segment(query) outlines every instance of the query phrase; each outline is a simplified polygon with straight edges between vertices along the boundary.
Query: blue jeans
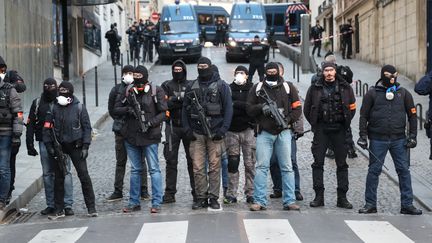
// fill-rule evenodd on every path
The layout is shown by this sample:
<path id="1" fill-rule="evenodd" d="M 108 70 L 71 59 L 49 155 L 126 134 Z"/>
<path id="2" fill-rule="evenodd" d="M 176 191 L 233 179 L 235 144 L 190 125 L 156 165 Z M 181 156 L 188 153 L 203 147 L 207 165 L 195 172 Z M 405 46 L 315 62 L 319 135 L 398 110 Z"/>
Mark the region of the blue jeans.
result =
<path id="1" fill-rule="evenodd" d="M 273 152 L 270 163 L 270 170 L 271 176 L 273 183 L 273 190 L 276 191 L 282 191 L 282 183 L 281 174 L 278 162 L 277 161 L 275 153 Z M 291 143 L 291 160 L 295 178 L 295 192 L 300 192 L 300 176 L 297 161 L 297 148 L 296 141 L 293 136 Z"/>
<path id="2" fill-rule="evenodd" d="M 387 152 L 389 151 L 393 160 L 399 180 L 399 185 L 401 196 L 401 206 L 404 207 L 411 206 L 413 202 L 413 194 L 411 184 L 411 177 L 409 168 L 409 164 L 407 152 L 407 148 L 405 146 L 406 139 L 404 137 L 403 139 L 383 141 L 377 140 L 370 140 L 369 150 L 375 155 L 369 155 L 369 167 L 366 182 L 366 188 L 365 192 L 366 206 L 372 207 L 376 207 L 377 197 L 377 189 L 379 181 L 379 176 L 381 173 L 383 165 Z M 374 157 L 378 157 L 379 161 Z"/>
<path id="3" fill-rule="evenodd" d="M 282 180 L 282 194 L 283 205 L 288 205 L 295 202 L 294 189 L 295 185 L 294 176 L 294 172 L 292 168 L 291 157 L 291 140 L 292 138 L 290 129 L 286 129 L 277 135 L 273 135 L 264 131 L 258 134 L 256 144 L 256 173 L 254 181 L 254 201 L 262 206 L 266 206 L 267 202 L 267 176 L 269 169 L 271 157 L 274 151 L 277 158 L 281 172 Z"/>
<path id="4" fill-rule="evenodd" d="M 222 177 L 222 182 L 223 188 L 228 188 L 228 155 L 226 151 L 222 151 L 221 161 Z"/>
<path id="5" fill-rule="evenodd" d="M 10 168 L 11 146 L 11 136 L 0 136 L 0 201 L 4 203 L 5 203 L 9 192 L 10 186 L 10 181 L 11 173 Z"/>
<path id="6" fill-rule="evenodd" d="M 125 140 L 125 144 L 128 156 L 131 162 L 130 190 L 129 206 L 135 206 L 140 205 L 141 183 L 142 167 L 142 156 L 144 155 L 146 159 L 148 167 L 148 171 L 150 175 L 151 179 L 152 193 L 152 208 L 160 208 L 162 201 L 162 196 L 163 192 L 161 171 L 159 167 L 158 152 L 158 144 L 153 144 L 145 146 L 136 146 L 129 143 Z"/>
<path id="7" fill-rule="evenodd" d="M 39 151 L 43 174 L 42 176 L 45 190 L 45 194 L 47 207 L 55 208 L 54 193 L 54 177 L 55 179 L 54 164 L 52 163 L 56 163 L 48 153 L 45 145 L 43 142 L 39 142 Z M 64 203 L 66 208 L 71 208 L 73 203 L 73 184 L 71 172 L 71 161 L 68 156 L 68 160 L 67 169 L 68 171 L 65 177 L 64 182 Z"/>

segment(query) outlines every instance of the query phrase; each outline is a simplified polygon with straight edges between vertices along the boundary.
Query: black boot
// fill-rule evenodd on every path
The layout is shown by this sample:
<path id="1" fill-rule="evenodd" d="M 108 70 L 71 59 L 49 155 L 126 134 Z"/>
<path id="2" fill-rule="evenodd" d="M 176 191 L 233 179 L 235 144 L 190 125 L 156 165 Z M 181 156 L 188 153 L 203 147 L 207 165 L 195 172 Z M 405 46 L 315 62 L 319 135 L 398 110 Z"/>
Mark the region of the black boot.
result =
<path id="1" fill-rule="evenodd" d="M 318 189 L 316 190 L 315 191 L 315 196 L 314 200 L 310 202 L 310 207 L 319 207 L 324 206 L 324 189 Z"/>
<path id="2" fill-rule="evenodd" d="M 346 192 L 340 191 L 338 189 L 337 206 L 337 207 L 349 209 L 352 209 L 353 207 L 351 203 L 347 200 L 346 196 Z"/>
<path id="3" fill-rule="evenodd" d="M 208 202 L 207 198 L 199 198 L 201 199 L 197 199 L 197 201 L 192 205 L 192 209 L 195 210 L 202 208 L 207 208 L 208 206 Z"/>

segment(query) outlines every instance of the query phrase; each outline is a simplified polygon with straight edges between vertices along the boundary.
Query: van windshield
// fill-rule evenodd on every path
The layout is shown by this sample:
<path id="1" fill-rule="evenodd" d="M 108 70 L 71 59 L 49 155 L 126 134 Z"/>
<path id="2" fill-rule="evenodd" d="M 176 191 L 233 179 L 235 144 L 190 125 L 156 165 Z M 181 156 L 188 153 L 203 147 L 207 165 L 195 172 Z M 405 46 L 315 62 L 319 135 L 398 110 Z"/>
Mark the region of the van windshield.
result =
<path id="1" fill-rule="evenodd" d="M 163 34 L 175 34 L 192 33 L 196 33 L 198 28 L 197 26 L 197 22 L 195 21 L 173 21 L 171 22 L 162 22 L 162 30 Z"/>
<path id="2" fill-rule="evenodd" d="M 232 19 L 230 23 L 231 28 L 230 32 L 255 32 L 264 33 L 266 29 L 266 23 L 263 19 L 258 20 L 254 19 Z"/>

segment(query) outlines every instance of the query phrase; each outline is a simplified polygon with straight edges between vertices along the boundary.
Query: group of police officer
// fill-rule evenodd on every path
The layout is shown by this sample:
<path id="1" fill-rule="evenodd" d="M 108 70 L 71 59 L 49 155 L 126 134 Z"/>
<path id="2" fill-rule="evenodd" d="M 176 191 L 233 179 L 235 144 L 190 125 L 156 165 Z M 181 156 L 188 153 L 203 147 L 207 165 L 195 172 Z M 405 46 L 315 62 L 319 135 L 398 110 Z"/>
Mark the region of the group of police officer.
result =
<path id="1" fill-rule="evenodd" d="M 130 51 L 130 59 L 132 62 L 135 58 L 139 62 L 140 58 L 144 64 L 144 61 L 153 62 L 153 44 L 157 53 L 159 50 L 159 45 L 160 41 L 159 36 L 159 20 L 155 25 L 149 18 L 144 22 L 141 18 L 139 22 L 135 21 L 132 26 L 130 26 L 126 32 L 128 39 Z M 141 58 L 140 53 L 141 45 L 143 50 Z"/>

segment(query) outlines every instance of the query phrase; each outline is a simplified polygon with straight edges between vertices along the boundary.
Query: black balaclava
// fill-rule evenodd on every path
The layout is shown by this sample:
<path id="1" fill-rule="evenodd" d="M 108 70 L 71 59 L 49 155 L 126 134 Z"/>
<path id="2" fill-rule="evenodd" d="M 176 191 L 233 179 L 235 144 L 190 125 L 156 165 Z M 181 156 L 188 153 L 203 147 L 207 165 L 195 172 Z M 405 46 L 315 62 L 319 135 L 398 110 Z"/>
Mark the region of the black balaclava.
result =
<path id="1" fill-rule="evenodd" d="M 213 76 L 213 71 L 214 71 L 211 67 L 211 60 L 206 57 L 202 57 L 198 60 L 197 65 L 202 64 L 207 64 L 208 66 L 208 68 L 204 69 L 198 69 L 198 78 L 201 80 L 207 81 L 208 80 Z"/>
<path id="2" fill-rule="evenodd" d="M 57 87 L 57 83 L 55 79 L 51 78 L 47 78 L 44 82 L 43 92 L 42 95 L 45 100 L 49 102 L 51 102 L 55 100 L 57 96 L 58 92 Z M 52 86 L 50 85 L 55 85 L 55 87 L 56 88 L 52 89 L 45 87 L 45 85 Z"/>
<path id="3" fill-rule="evenodd" d="M 181 82 L 185 80 L 186 78 L 186 73 L 185 66 L 180 62 L 176 62 L 172 67 L 172 75 L 174 80 L 178 82 Z M 174 67 L 181 67 L 183 69 L 182 72 L 174 72 Z"/>
<path id="4" fill-rule="evenodd" d="M 381 72 L 381 77 L 382 83 L 385 87 L 389 87 L 393 86 L 396 82 L 397 77 L 394 78 L 394 83 L 390 83 L 390 81 L 391 79 L 385 76 L 384 73 L 385 72 L 392 73 L 390 74 L 395 74 L 397 71 L 395 67 L 391 65 L 386 65 L 382 67 Z"/>
<path id="5" fill-rule="evenodd" d="M 137 87 L 140 86 L 144 86 L 147 82 L 148 84 L 148 71 L 145 66 L 140 65 L 135 68 L 134 73 L 138 73 L 142 74 L 142 78 L 134 78 L 134 83 Z"/>
<path id="6" fill-rule="evenodd" d="M 59 89 L 62 88 L 64 88 L 68 90 L 68 92 L 64 93 L 59 92 L 59 95 L 70 98 L 73 98 L 74 88 L 72 84 L 68 81 L 64 81 L 59 85 Z"/>
<path id="7" fill-rule="evenodd" d="M 266 72 L 266 80 L 272 82 L 278 81 L 279 75 L 279 69 L 277 64 L 273 62 L 269 62 L 266 66 L 265 68 Z M 268 75 L 266 71 L 270 69 L 276 69 L 277 71 L 277 73 L 273 75 Z"/>

